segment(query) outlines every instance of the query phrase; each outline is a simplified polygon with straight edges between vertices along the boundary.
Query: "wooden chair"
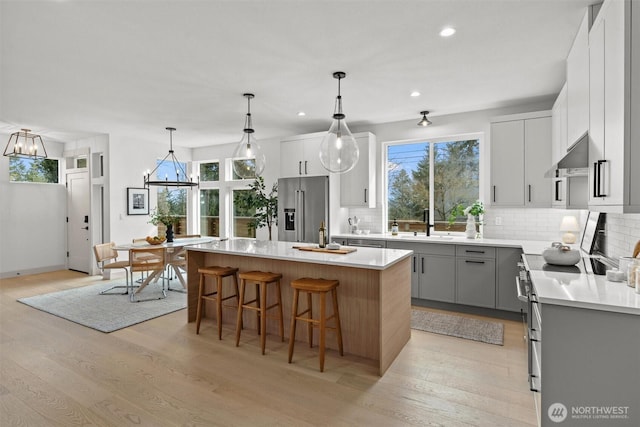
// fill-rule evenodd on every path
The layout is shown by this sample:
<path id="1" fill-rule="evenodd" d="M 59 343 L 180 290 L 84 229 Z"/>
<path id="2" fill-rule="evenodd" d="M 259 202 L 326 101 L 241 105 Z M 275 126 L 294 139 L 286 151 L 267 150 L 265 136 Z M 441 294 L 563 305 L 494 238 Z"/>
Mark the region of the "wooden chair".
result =
<path id="1" fill-rule="evenodd" d="M 242 272 L 238 275 L 240 280 L 240 294 L 237 317 L 236 328 L 236 347 L 239 346 L 240 337 L 243 324 L 242 316 L 243 314 L 243 309 L 247 309 L 256 311 L 258 319 L 258 331 L 261 337 L 261 350 L 263 355 L 265 354 L 266 332 L 266 319 L 268 316 L 267 311 L 274 308 L 278 309 L 278 313 L 271 317 L 279 320 L 279 330 L 282 342 L 284 339 L 284 331 L 281 292 L 280 282 L 283 274 L 258 271 Z M 267 307 L 267 285 L 275 283 L 276 289 L 276 303 Z M 250 301 L 245 301 L 245 291 L 247 282 L 254 283 L 256 287 L 256 298 Z"/>
<path id="2" fill-rule="evenodd" d="M 313 327 L 319 328 L 320 335 L 319 350 L 319 356 L 320 370 L 322 373 L 324 369 L 325 349 L 325 341 L 326 329 L 332 329 L 336 331 L 339 351 L 340 355 L 343 356 L 343 345 L 338 305 L 337 294 L 338 280 L 333 280 L 306 278 L 301 278 L 291 282 L 291 286 L 294 291 L 292 305 L 288 360 L 291 364 L 293 355 L 296 326 L 296 321 L 301 321 L 306 322 L 308 326 L 309 346 L 313 348 Z M 312 294 L 320 295 L 320 319 L 313 319 L 312 312 Z M 307 309 L 298 313 L 298 301 L 300 292 L 305 292 L 307 295 Z M 326 312 L 326 294 L 331 292 L 333 305 L 333 314 L 327 317 Z M 328 327 L 325 323 L 334 318 L 335 327 Z M 307 317 L 303 317 L 306 313 Z"/>
<path id="3" fill-rule="evenodd" d="M 175 269 L 179 268 L 186 273 L 186 267 L 187 263 L 186 258 L 186 250 L 184 247 L 178 251 L 180 252 L 173 254 L 172 253 L 167 262 L 167 267 L 171 267 L 168 270 L 169 275 L 169 279 L 168 290 L 177 292 L 186 293 L 186 289 L 175 289 L 171 288 L 170 281 L 176 277 L 176 275 L 171 274 L 171 268 Z M 185 238 L 199 238 L 202 236 L 199 234 L 178 234 L 174 235 L 174 239 Z"/>
<path id="4" fill-rule="evenodd" d="M 233 308 L 237 314 L 238 305 L 240 300 L 239 296 L 238 279 L 237 275 L 238 269 L 230 267 L 208 266 L 197 269 L 200 275 L 196 319 L 196 333 L 199 334 L 201 320 L 203 309 L 203 305 L 206 300 L 215 301 L 216 305 L 216 315 L 218 330 L 218 334 L 220 341 L 222 338 L 222 307 Z M 232 277 L 234 286 L 233 289 L 234 293 L 223 297 L 223 279 L 226 277 Z M 214 291 L 206 293 L 205 288 L 205 280 L 207 276 L 211 277 L 216 279 L 216 286 Z M 237 300 L 237 304 L 223 304 L 223 302 L 233 298 Z"/>
<path id="5" fill-rule="evenodd" d="M 107 243 L 98 244 L 93 247 L 97 265 L 103 274 L 105 270 L 122 269 L 125 271 L 126 277 L 126 286 L 118 285 L 113 286 L 110 288 L 100 292 L 101 295 L 116 295 L 116 293 L 107 293 L 114 289 L 125 289 L 125 292 L 120 294 L 125 295 L 129 293 L 129 274 L 128 270 L 129 266 L 129 260 L 117 261 L 118 253 L 114 248 L 116 243 L 111 242 Z"/>
<path id="6" fill-rule="evenodd" d="M 130 249 L 129 254 L 131 280 L 133 283 L 133 276 L 134 272 L 140 272 L 148 274 L 136 292 L 131 294 L 131 302 L 138 302 L 156 299 L 161 299 L 166 298 L 166 292 L 164 284 L 165 279 L 163 273 L 166 265 L 165 261 L 166 251 L 164 247 L 152 247 L 134 248 Z M 162 297 L 154 298 L 150 298 L 142 300 L 134 298 L 152 281 L 156 282 L 162 278 Z"/>

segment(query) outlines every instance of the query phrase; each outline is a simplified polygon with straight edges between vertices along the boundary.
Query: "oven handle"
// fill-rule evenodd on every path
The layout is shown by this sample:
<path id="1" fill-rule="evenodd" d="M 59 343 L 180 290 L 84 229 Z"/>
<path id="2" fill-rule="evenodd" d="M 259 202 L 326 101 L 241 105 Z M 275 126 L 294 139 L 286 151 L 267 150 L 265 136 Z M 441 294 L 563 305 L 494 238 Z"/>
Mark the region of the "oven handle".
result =
<path id="1" fill-rule="evenodd" d="M 519 277 L 516 277 L 517 297 L 520 301 L 524 302 L 528 302 L 528 297 L 527 293 L 526 286 L 520 279 Z"/>

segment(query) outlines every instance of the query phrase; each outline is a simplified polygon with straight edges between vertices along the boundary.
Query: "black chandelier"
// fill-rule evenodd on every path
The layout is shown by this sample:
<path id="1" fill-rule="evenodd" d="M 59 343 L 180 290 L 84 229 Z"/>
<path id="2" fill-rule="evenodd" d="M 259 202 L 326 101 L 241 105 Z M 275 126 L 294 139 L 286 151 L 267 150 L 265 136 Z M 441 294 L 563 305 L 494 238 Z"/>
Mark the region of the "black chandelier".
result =
<path id="1" fill-rule="evenodd" d="M 170 132 L 170 148 L 168 153 L 157 165 L 151 172 L 147 171 L 144 176 L 144 187 L 147 188 L 151 186 L 178 187 L 195 187 L 199 186 L 199 177 L 195 183 L 192 176 L 188 177 L 184 168 L 175 156 L 172 141 L 172 134 L 176 129 L 172 127 L 165 128 Z M 175 171 L 175 180 L 169 178 L 168 174 L 165 175 L 165 179 L 163 180 L 159 178 L 152 180 L 152 176 L 155 176 L 156 172 L 165 162 L 170 163 L 172 167 L 171 170 Z"/>

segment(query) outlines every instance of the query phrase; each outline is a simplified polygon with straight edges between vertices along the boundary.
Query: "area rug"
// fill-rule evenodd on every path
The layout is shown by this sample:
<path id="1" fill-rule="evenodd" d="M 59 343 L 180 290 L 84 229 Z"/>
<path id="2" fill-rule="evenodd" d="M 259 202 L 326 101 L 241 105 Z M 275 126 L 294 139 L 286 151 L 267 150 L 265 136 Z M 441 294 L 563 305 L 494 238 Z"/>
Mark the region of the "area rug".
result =
<path id="1" fill-rule="evenodd" d="M 428 332 L 468 339 L 496 345 L 503 345 L 504 325 L 501 323 L 475 319 L 456 315 L 420 310 L 412 310 L 411 321 L 411 328 Z"/>
<path id="2" fill-rule="evenodd" d="M 186 308 L 187 304 L 187 295 L 179 292 L 167 292 L 167 298 L 131 303 L 128 295 L 115 294 L 111 295 L 99 295 L 100 292 L 113 286 L 113 282 L 102 282 L 98 284 L 76 288 L 30 297 L 18 299 L 18 301 L 37 309 L 102 332 L 108 333 Z M 160 284 L 151 284 L 141 292 L 141 298 L 162 297 Z"/>

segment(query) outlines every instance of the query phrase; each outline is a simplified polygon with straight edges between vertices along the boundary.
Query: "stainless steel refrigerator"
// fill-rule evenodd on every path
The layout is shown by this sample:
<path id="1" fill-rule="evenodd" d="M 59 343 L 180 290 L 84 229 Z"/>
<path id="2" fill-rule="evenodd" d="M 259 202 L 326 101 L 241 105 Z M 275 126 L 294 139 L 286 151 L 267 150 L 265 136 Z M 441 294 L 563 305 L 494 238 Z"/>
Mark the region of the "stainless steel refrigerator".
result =
<path id="1" fill-rule="evenodd" d="M 330 236 L 329 223 L 329 176 L 324 176 L 310 177 L 282 178 L 278 180 L 278 241 L 319 243 L 319 228 L 323 220 L 327 231 L 327 236 Z"/>

